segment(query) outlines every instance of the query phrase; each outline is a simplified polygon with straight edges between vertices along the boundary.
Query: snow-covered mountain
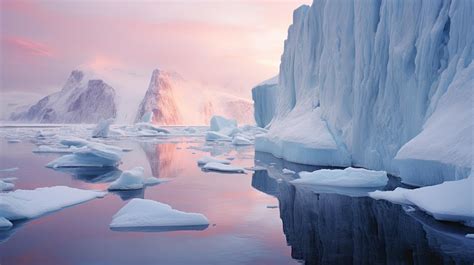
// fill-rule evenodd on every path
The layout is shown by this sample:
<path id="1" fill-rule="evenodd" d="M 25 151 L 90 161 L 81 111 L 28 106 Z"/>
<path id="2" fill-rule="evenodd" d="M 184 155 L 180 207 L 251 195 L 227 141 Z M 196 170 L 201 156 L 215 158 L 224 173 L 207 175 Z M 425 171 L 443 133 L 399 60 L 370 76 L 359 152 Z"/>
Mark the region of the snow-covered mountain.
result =
<path id="1" fill-rule="evenodd" d="M 338 1 L 315 0 L 311 6 L 303 6 L 294 11 L 293 23 L 290 27 L 281 60 L 277 98 L 276 103 L 271 96 L 256 97 L 256 106 L 276 105 L 275 113 L 268 136 L 256 139 L 256 150 L 265 151 L 294 162 L 319 165 L 346 166 L 353 165 L 376 169 L 383 169 L 401 176 L 404 182 L 417 185 L 428 185 L 461 178 L 468 176 L 472 165 L 474 63 L 474 2 L 433 0 L 419 1 L 388 1 L 382 0 L 352 1 L 342 4 Z"/>
<path id="2" fill-rule="evenodd" d="M 157 69 L 153 71 L 148 89 L 142 101 L 139 106 L 135 121 L 136 122 L 140 121 L 145 114 L 152 112 L 153 114 L 153 123 L 165 125 L 172 125 L 181 124 L 182 120 L 174 94 L 174 90 L 183 80 L 178 74 Z"/>
<path id="3" fill-rule="evenodd" d="M 247 99 L 209 89 L 199 84 L 187 80 L 176 73 L 157 69 L 154 70 L 147 90 L 138 108 L 135 118 L 135 122 L 140 121 L 145 114 L 152 112 L 153 116 L 152 122 L 161 125 L 208 125 L 210 118 L 214 115 L 221 115 L 229 118 L 236 119 L 239 123 L 254 124 L 252 101 Z"/>
<path id="4" fill-rule="evenodd" d="M 26 107 L 24 111 L 16 112 L 11 114 L 10 119 L 16 121 L 46 123 L 96 123 L 102 119 L 115 118 L 117 113 L 115 99 L 115 90 L 100 79 L 86 80 L 83 72 L 76 70 L 72 72 L 61 90 L 43 98 L 33 105 Z"/>

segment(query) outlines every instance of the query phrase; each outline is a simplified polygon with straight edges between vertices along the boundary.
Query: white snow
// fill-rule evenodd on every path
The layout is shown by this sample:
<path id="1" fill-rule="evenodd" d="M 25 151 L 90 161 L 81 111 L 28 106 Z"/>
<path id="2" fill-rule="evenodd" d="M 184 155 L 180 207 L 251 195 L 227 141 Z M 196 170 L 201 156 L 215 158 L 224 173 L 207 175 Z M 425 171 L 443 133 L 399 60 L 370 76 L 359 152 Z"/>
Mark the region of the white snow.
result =
<path id="1" fill-rule="evenodd" d="M 3 217 L 0 217 L 0 230 L 6 230 L 10 229 L 13 225 L 9 220 Z"/>
<path id="2" fill-rule="evenodd" d="M 59 210 L 63 208 L 101 197 L 105 196 L 105 192 L 77 189 L 64 186 L 55 186 L 53 187 L 38 188 L 33 190 L 16 190 L 12 192 L 4 193 L 0 193 L 0 217 L 3 217 L 9 220 L 16 220 L 34 218 L 38 217 L 47 213 Z"/>
<path id="3" fill-rule="evenodd" d="M 230 161 L 226 159 L 219 159 L 215 157 L 205 156 L 201 158 L 197 161 L 197 163 L 199 166 L 204 165 L 211 162 L 215 162 L 223 164 L 230 164 Z"/>
<path id="4" fill-rule="evenodd" d="M 120 163 L 122 154 L 123 153 L 122 149 L 114 146 L 102 144 L 100 143 L 88 142 L 87 145 L 80 148 L 73 153 L 62 156 L 54 160 L 47 164 L 47 167 L 53 168 L 66 167 L 109 167 L 107 166 L 115 167 Z"/>
<path id="5" fill-rule="evenodd" d="M 384 171 L 374 171 L 361 168 L 354 168 L 350 167 L 343 170 L 339 169 L 335 169 L 331 170 L 327 169 L 318 170 L 311 172 L 306 172 L 304 171 L 299 173 L 300 178 L 290 182 L 297 184 L 319 185 L 328 186 L 356 188 L 362 188 L 381 187 L 386 185 L 388 181 L 387 173 Z"/>
<path id="6" fill-rule="evenodd" d="M 166 204 L 151 200 L 134 198 L 118 211 L 113 217 L 110 228 L 114 229 L 135 228 L 154 228 L 158 231 L 189 230 L 201 230 L 209 225 L 209 221 L 204 215 L 197 213 L 188 213 L 177 210 Z"/>
<path id="7" fill-rule="evenodd" d="M 109 185 L 108 190 L 127 190 L 142 189 L 147 185 L 151 185 L 161 183 L 160 179 L 153 177 L 148 177 L 144 176 L 144 167 L 135 167 L 135 168 L 122 172 L 119 178 L 114 181 Z"/>
<path id="8" fill-rule="evenodd" d="M 243 168 L 229 165 L 216 162 L 210 162 L 206 164 L 202 167 L 202 168 L 206 170 L 222 172 L 237 173 L 245 173 L 245 171 Z"/>
<path id="9" fill-rule="evenodd" d="M 474 225 L 474 201 L 473 197 L 474 191 L 474 179 L 472 176 L 465 179 L 454 181 L 447 181 L 441 184 L 414 189 L 413 190 L 398 188 L 393 191 L 376 191 L 369 194 L 373 199 L 383 199 L 391 201 L 395 203 L 416 205 L 417 207 L 431 215 L 438 220 L 462 222 L 467 225 Z"/>
<path id="10" fill-rule="evenodd" d="M 97 125 L 94 129 L 92 133 L 92 137 L 95 138 L 107 138 L 109 134 L 110 129 L 110 125 L 114 122 L 114 119 L 110 118 L 108 119 L 102 119 Z"/>

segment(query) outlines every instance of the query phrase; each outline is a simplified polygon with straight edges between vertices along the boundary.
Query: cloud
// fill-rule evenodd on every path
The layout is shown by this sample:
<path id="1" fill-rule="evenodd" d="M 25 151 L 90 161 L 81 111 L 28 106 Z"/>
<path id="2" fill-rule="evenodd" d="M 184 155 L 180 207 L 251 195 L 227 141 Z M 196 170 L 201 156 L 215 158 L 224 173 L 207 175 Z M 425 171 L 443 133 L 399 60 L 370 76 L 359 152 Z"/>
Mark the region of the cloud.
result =
<path id="1" fill-rule="evenodd" d="M 42 43 L 25 38 L 21 37 L 13 36 L 4 37 L 4 43 L 12 48 L 16 51 L 29 55 L 44 57 L 51 57 L 54 55 L 52 51 L 49 47 Z"/>

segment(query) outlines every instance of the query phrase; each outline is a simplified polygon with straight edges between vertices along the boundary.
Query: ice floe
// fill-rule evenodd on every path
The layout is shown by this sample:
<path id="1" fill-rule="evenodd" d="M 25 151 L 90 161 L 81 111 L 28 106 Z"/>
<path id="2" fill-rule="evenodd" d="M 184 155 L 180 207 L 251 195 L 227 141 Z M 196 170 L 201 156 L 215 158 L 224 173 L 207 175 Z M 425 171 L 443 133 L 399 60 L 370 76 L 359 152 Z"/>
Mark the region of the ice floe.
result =
<path id="1" fill-rule="evenodd" d="M 237 173 L 245 173 L 245 171 L 243 168 L 229 165 L 221 163 L 213 162 L 208 162 L 210 163 L 205 164 L 202 168 L 206 170 L 222 172 Z"/>
<path id="2" fill-rule="evenodd" d="M 296 172 L 292 170 L 285 168 L 282 169 L 283 174 L 295 174 Z"/>
<path id="3" fill-rule="evenodd" d="M 230 161 L 226 159 L 220 159 L 213 157 L 207 156 L 205 156 L 201 158 L 197 161 L 198 166 L 199 165 L 204 165 L 211 162 L 215 162 L 223 164 L 230 164 Z"/>
<path id="4" fill-rule="evenodd" d="M 114 230 L 129 230 L 152 231 L 165 231 L 188 230 L 202 230 L 208 227 L 209 223 L 208 219 L 203 214 L 183 212 L 172 208 L 172 207 L 166 204 L 151 200 L 134 198 L 118 211 L 113 217 L 110 228 Z"/>
<path id="5" fill-rule="evenodd" d="M 347 187 L 352 188 L 361 188 L 382 187 L 386 185 L 388 181 L 387 173 L 384 171 L 378 171 L 368 170 L 361 168 L 354 168 L 350 167 L 345 169 L 332 169 L 334 170 L 327 169 L 317 170 L 313 172 L 306 172 L 304 171 L 299 173 L 300 179 L 294 179 L 291 183 L 300 184 L 321 185 L 326 186 Z"/>
<path id="6" fill-rule="evenodd" d="M 34 153 L 60 153 L 64 154 L 73 153 L 79 149 L 73 146 L 67 148 L 61 147 L 54 147 L 46 145 L 41 145 L 32 151 Z"/>
<path id="7" fill-rule="evenodd" d="M 7 181 L 3 179 L 0 179 L 0 191 L 8 191 L 13 189 L 15 185 L 14 184 Z"/>
<path id="8" fill-rule="evenodd" d="M 437 220 L 461 222 L 469 226 L 474 226 L 474 202 L 473 198 L 474 184 L 474 179 L 472 175 L 468 178 L 455 181 L 447 181 L 441 184 L 409 190 L 411 189 L 398 188 L 393 191 L 377 191 L 369 193 L 370 197 L 377 199 L 382 199 L 401 204 L 409 204 L 414 205 L 432 216 Z"/>
<path id="9" fill-rule="evenodd" d="M 146 177 L 144 174 L 144 167 L 136 167 L 132 169 L 122 172 L 119 178 L 112 182 L 108 188 L 108 190 L 128 190 L 141 189 L 148 185 L 153 185 L 162 182 L 160 179 L 153 177 Z"/>
<path id="10" fill-rule="evenodd" d="M 10 229 L 13 225 L 9 220 L 3 217 L 0 217 L 0 230 L 6 230 Z"/>
<path id="11" fill-rule="evenodd" d="M 87 201 L 105 196 L 105 192 L 78 189 L 64 186 L 55 186 L 53 187 L 38 188 L 33 190 L 17 190 L 6 193 L 0 193 L 0 216 L 11 221 L 15 220 L 35 218 L 50 212 L 56 211 L 66 207 L 81 203 Z"/>
<path id="12" fill-rule="evenodd" d="M 120 163 L 123 150 L 120 148 L 114 146 L 98 143 L 88 142 L 87 145 L 77 150 L 73 153 L 62 156 L 54 160 L 47 164 L 47 167 L 53 168 L 66 167 L 116 167 Z"/>

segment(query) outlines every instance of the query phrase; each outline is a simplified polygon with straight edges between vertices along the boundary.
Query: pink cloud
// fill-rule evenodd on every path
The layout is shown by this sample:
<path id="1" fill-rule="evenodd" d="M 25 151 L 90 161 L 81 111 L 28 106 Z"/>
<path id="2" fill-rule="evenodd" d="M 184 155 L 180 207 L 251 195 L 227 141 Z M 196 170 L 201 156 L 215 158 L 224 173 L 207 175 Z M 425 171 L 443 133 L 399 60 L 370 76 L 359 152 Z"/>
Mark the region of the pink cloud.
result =
<path id="1" fill-rule="evenodd" d="M 24 38 L 14 36 L 4 37 L 4 42 L 11 47 L 15 49 L 15 50 L 25 54 L 43 57 L 52 57 L 53 55 L 52 49 L 42 43 Z"/>

